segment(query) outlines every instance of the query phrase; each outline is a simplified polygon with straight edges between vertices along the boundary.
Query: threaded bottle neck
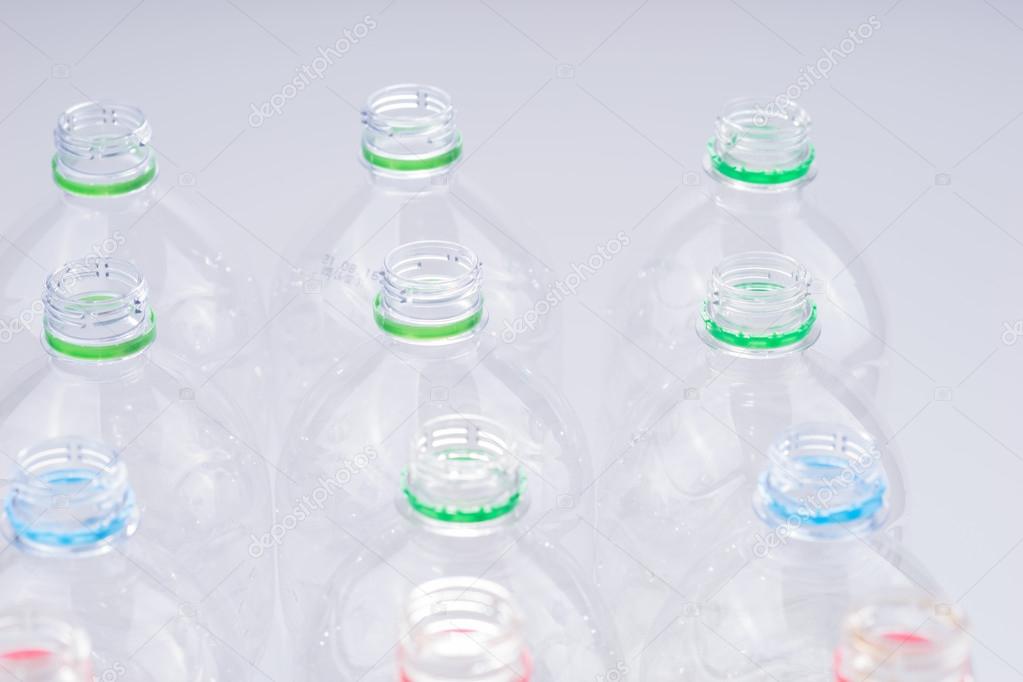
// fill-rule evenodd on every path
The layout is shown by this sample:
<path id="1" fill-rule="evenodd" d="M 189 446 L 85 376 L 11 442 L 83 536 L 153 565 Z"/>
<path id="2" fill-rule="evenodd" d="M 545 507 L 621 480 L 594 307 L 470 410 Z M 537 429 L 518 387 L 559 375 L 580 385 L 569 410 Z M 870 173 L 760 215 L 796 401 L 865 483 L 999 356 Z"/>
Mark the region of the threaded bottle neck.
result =
<path id="1" fill-rule="evenodd" d="M 819 335 L 816 307 L 810 296 L 811 277 L 804 267 L 788 256 L 767 252 L 748 252 L 728 257 L 713 269 L 708 286 L 701 331 L 709 343 L 739 353 L 748 354 L 800 350 L 812 344 Z"/>
<path id="2" fill-rule="evenodd" d="M 138 268 L 129 261 L 107 258 L 89 257 L 66 264 L 47 279 L 42 298 L 44 309 L 44 335 L 49 351 L 56 355 L 80 360 L 99 361 L 119 360 L 140 353 L 154 341 L 156 332 L 155 317 L 148 303 L 148 285 Z"/>
<path id="3" fill-rule="evenodd" d="M 890 594 L 851 613 L 845 620 L 840 644 L 835 657 L 836 682 L 968 682 L 971 678 L 971 641 L 964 629 L 967 620 L 957 607 L 939 604 L 924 595 Z"/>
<path id="4" fill-rule="evenodd" d="M 789 428 L 768 449 L 769 466 L 760 477 L 754 505 L 762 518 L 771 526 L 786 526 L 788 535 L 808 539 L 846 536 L 850 530 L 869 530 L 877 527 L 883 522 L 887 509 L 886 498 L 888 483 L 882 464 L 881 452 L 872 438 L 842 426 L 827 424 L 803 424 Z"/>
<path id="5" fill-rule="evenodd" d="M 375 316 L 378 326 L 392 337 L 408 342 L 443 343 L 461 339 L 472 333 L 485 322 L 482 294 L 482 265 L 474 253 L 460 244 L 441 241 L 420 241 L 399 246 L 388 254 L 382 271 L 376 275 L 382 286 L 375 302 Z"/>
<path id="6" fill-rule="evenodd" d="M 529 682 L 531 674 L 531 661 L 521 633 L 520 618 L 508 592 L 498 584 L 475 577 L 447 577 L 423 583 L 412 591 L 405 605 L 402 629 L 404 633 L 399 650 L 399 681 L 404 682 Z"/>
<path id="7" fill-rule="evenodd" d="M 424 177 L 446 172 L 452 167 L 461 155 L 462 141 L 455 124 L 455 110 L 450 96 L 442 90 L 433 86 L 416 84 L 401 84 L 384 88 L 370 95 L 362 112 L 364 127 L 362 145 L 363 159 L 372 172 L 383 175 Z"/>
<path id="8" fill-rule="evenodd" d="M 806 111 L 790 100 L 782 98 L 776 100 L 745 98 L 729 101 L 724 107 L 716 122 L 715 134 L 708 144 L 707 167 L 712 176 L 721 181 L 738 184 L 748 189 L 774 190 L 787 189 L 803 184 L 812 178 L 815 153 L 809 138 L 810 118 Z"/>
<path id="9" fill-rule="evenodd" d="M 114 449 L 102 444 L 73 438 L 47 440 L 18 454 L 18 473 L 6 499 L 5 510 L 8 535 L 23 548 L 36 554 L 92 554 L 105 552 L 115 542 L 134 533 L 138 525 L 139 513 L 124 463 Z"/>
<path id="10" fill-rule="evenodd" d="M 53 176 L 57 185 L 70 194 L 86 196 L 110 196 L 126 194 L 148 186 L 156 176 L 157 168 L 153 150 L 149 145 L 151 130 L 143 112 L 136 107 L 113 103 L 86 102 L 71 107 L 60 116 L 54 134 L 56 152 L 53 161 Z"/>
<path id="11" fill-rule="evenodd" d="M 28 608 L 0 612 L 0 679 L 22 682 L 89 682 L 93 679 L 91 661 L 91 644 L 84 632 L 57 617 Z"/>
<path id="12" fill-rule="evenodd" d="M 500 425 L 483 417 L 457 414 L 435 418 L 425 424 L 410 462 L 404 473 L 403 490 L 411 511 L 438 531 L 455 534 L 484 532 L 522 508 L 525 477 L 514 451 L 514 444 L 509 441 Z"/>

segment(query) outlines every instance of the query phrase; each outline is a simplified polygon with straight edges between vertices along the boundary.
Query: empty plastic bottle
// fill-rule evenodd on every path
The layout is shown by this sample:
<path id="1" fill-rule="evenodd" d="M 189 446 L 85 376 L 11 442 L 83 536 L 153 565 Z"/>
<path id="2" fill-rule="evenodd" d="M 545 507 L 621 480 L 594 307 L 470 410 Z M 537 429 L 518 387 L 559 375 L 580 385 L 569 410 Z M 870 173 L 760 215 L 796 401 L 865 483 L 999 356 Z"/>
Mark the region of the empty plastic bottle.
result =
<path id="1" fill-rule="evenodd" d="M 847 424 L 857 432 L 887 434 L 869 403 L 854 390 L 840 368 L 816 352 L 816 341 L 830 322 L 817 307 L 808 271 L 790 257 L 774 253 L 754 252 L 728 256 L 711 271 L 703 304 L 694 306 L 685 317 L 689 336 L 679 339 L 676 350 L 690 361 L 674 376 L 660 372 L 635 376 L 618 418 L 622 426 L 613 452 L 596 485 L 599 526 L 607 541 L 601 543 L 600 577 L 603 591 L 612 596 L 625 641 L 632 651 L 643 644 L 644 620 L 672 591 L 711 538 L 715 538 L 736 510 L 742 510 L 773 438 L 793 423 L 822 422 Z M 894 446 L 886 451 L 886 467 L 897 491 L 902 487 Z M 901 512 L 901 494 L 891 499 L 895 517 Z"/>
<path id="2" fill-rule="evenodd" d="M 143 509 L 159 510 L 146 515 L 148 527 L 174 561 L 165 566 L 185 568 L 196 577 L 204 594 L 231 612 L 240 629 L 230 644 L 254 659 L 267 635 L 273 603 L 265 597 L 273 587 L 273 562 L 251 558 L 251 536 L 264 533 L 271 525 L 270 485 L 266 463 L 252 447 L 244 419 L 213 385 L 192 385 L 172 366 L 164 366 L 150 355 L 163 321 L 150 306 L 148 283 L 130 262 L 103 258 L 71 262 L 46 279 L 43 352 L 13 380 L 0 404 L 0 450 L 9 455 L 47 440 L 69 434 L 120 449 L 133 468 L 133 487 Z"/>
<path id="3" fill-rule="evenodd" d="M 112 257 L 137 263 L 147 274 L 152 302 L 160 309 L 162 328 L 159 355 L 173 357 L 179 365 L 205 377 L 217 370 L 251 340 L 266 318 L 264 296 L 238 246 L 239 227 L 203 198 L 189 198 L 190 190 L 158 179 L 157 156 L 151 144 L 151 124 L 140 109 L 122 104 L 87 102 L 73 106 L 60 115 L 54 134 L 53 180 L 61 195 L 22 218 L 6 232 L 0 249 L 0 341 L 37 335 L 44 309 L 37 282 L 66 263 L 84 259 L 99 262 Z M 238 382 L 247 390 L 231 390 L 242 399 L 255 395 L 260 385 L 255 374 L 239 370 L 218 377 Z M 255 400 L 238 403 L 241 409 L 257 409 Z"/>
<path id="4" fill-rule="evenodd" d="M 486 306 L 494 329 L 501 332 L 525 316 L 548 291 L 551 275 L 543 261 L 543 249 L 535 249 L 534 237 L 511 223 L 455 172 L 463 158 L 463 142 L 450 95 L 430 85 L 404 84 L 387 87 L 370 95 L 362 113 L 363 130 L 361 156 L 370 180 L 331 210 L 327 217 L 311 221 L 310 230 L 293 238 L 296 248 L 287 253 L 293 267 L 279 277 L 279 299 L 290 304 L 275 329 L 276 346 L 282 350 L 274 360 L 285 380 L 282 389 L 287 400 L 309 388 L 334 363 L 376 330 L 371 305 L 380 287 L 375 276 L 388 252 L 402 244 L 424 240 L 444 240 L 470 246 L 487 268 L 490 287 Z M 540 316 L 536 327 L 513 335 L 518 343 L 528 345 L 532 352 L 550 357 L 555 347 L 551 316 Z"/>
<path id="5" fill-rule="evenodd" d="M 549 681 L 567 679 L 593 679 L 617 667 L 614 626 L 580 565 L 526 514 L 536 479 L 526 488 L 526 472 L 515 449 L 515 442 L 496 421 L 454 413 L 427 423 L 402 478 L 393 479 L 400 514 L 373 526 L 336 525 L 332 533 L 348 537 L 347 552 L 326 553 L 310 543 L 303 520 L 300 535 L 284 539 L 284 554 L 295 558 L 282 562 L 285 601 L 300 586 L 322 574 L 330 577 L 326 585 L 313 590 L 297 612 L 309 619 L 299 633 L 297 660 L 311 662 L 311 679 L 407 680 L 421 682 L 447 679 L 430 663 L 434 643 L 406 640 L 396 676 L 393 648 L 404 628 L 399 627 L 401 608 L 410 590 L 433 578 L 472 576 L 462 595 L 472 602 L 474 589 L 487 590 L 486 580 L 494 581 L 514 594 L 522 615 L 522 633 L 511 632 L 500 639 L 510 648 L 494 652 L 512 666 L 513 680 Z M 434 589 L 451 599 L 450 587 L 435 583 L 416 591 L 416 598 L 430 598 Z M 505 670 L 483 680 L 504 680 Z M 494 623 L 487 627 L 510 626 L 512 621 Z M 511 637 L 528 642 L 526 650 Z M 420 614 L 423 605 L 414 602 L 413 609 Z M 503 592 L 486 598 L 501 600 Z"/>
<path id="6" fill-rule="evenodd" d="M 708 144 L 705 165 L 711 184 L 683 189 L 680 199 L 667 200 L 649 222 L 646 252 L 651 255 L 615 307 L 618 319 L 629 338 L 677 373 L 688 363 L 685 340 L 690 332 L 688 313 L 704 299 L 703 273 L 732 254 L 751 251 L 783 252 L 797 259 L 820 284 L 816 301 L 828 323 L 828 332 L 819 341 L 823 350 L 870 393 L 876 389 L 878 363 L 886 333 L 886 315 L 873 274 L 845 233 L 803 196 L 803 190 L 816 174 L 815 150 L 810 138 L 810 117 L 797 103 L 740 98 L 726 104 L 716 122 L 715 133 Z M 620 365 L 622 354 L 616 354 L 615 363 Z"/>
<path id="7" fill-rule="evenodd" d="M 91 682 L 104 679 L 100 674 L 94 678 L 91 657 L 91 644 L 85 632 L 63 619 L 33 605 L 21 605 L 0 611 L 0 682 Z"/>
<path id="8" fill-rule="evenodd" d="M 889 512 L 889 482 L 877 444 L 862 433 L 836 425 L 802 424 L 781 434 L 768 453 L 769 464 L 760 477 L 751 511 L 705 553 L 681 583 L 676 598 L 663 609 L 648 632 L 642 680 L 821 680 L 830 679 L 842 620 L 851 607 L 870 595 L 889 589 L 912 589 L 935 595 L 939 591 L 923 571 L 882 532 Z"/>
<path id="9" fill-rule="evenodd" d="M 875 597 L 849 614 L 843 625 L 840 645 L 835 655 L 835 682 L 972 682 L 971 652 L 972 642 L 966 631 L 966 618 L 958 607 L 937 601 L 924 592 L 894 592 Z"/>
<path id="10" fill-rule="evenodd" d="M 251 667 L 237 657 L 226 642 L 238 642 L 245 627 L 225 605 L 229 602 L 199 587 L 201 564 L 188 561 L 170 541 L 188 515 L 162 501 L 138 498 L 123 459 L 109 446 L 76 438 L 60 438 L 39 443 L 18 454 L 13 482 L 4 489 L 4 550 L 0 555 L 0 576 L 9 600 L 39 604 L 56 611 L 70 612 L 89 625 L 93 648 L 93 675 L 139 680 L 195 680 L 250 679 Z"/>
<path id="11" fill-rule="evenodd" d="M 517 456 L 535 479 L 533 495 L 536 518 L 558 507 L 543 520 L 549 525 L 572 516 L 576 493 L 592 480 L 582 432 L 573 413 L 549 383 L 530 369 L 521 356 L 489 330 L 489 308 L 491 285 L 484 287 L 482 264 L 474 253 L 460 244 L 427 240 L 399 246 L 384 258 L 377 296 L 366 303 L 379 330 L 341 362 L 304 396 L 288 429 L 281 464 L 282 512 L 333 480 L 344 479 L 345 495 L 331 496 L 325 515 L 343 524 L 358 522 L 378 513 L 391 514 L 395 481 L 407 458 L 407 445 L 428 421 L 442 414 L 497 415 L 517 444 Z"/>

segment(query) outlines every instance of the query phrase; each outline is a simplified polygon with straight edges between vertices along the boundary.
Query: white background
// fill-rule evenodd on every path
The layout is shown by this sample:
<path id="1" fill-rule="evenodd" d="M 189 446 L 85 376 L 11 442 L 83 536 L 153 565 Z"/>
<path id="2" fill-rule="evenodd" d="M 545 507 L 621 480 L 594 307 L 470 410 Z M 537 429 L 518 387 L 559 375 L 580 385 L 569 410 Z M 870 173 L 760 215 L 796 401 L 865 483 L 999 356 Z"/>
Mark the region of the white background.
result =
<path id="1" fill-rule="evenodd" d="M 237 248 L 270 265 L 289 248 L 289 229 L 365 181 L 357 159 L 360 130 L 358 109 L 368 92 L 393 82 L 433 82 L 454 94 L 468 157 L 459 173 L 515 211 L 513 236 L 531 252 L 548 242 L 547 265 L 560 277 L 620 230 L 634 230 L 633 254 L 646 248 L 642 219 L 667 195 L 701 190 L 680 182 L 701 175 L 701 156 L 721 102 L 737 95 L 783 93 L 808 66 L 874 15 L 881 27 L 799 98 L 813 116 L 819 172 L 807 195 L 845 229 L 877 274 L 890 311 L 882 407 L 907 458 L 906 543 L 970 613 L 980 679 L 1023 680 L 1019 618 L 1023 605 L 1023 429 L 1019 406 L 1023 343 L 1012 330 L 1023 318 L 1019 284 L 1023 240 L 1018 178 L 1023 138 L 1023 6 L 1008 0 L 841 2 L 514 1 L 306 3 L 239 0 L 0 3 L 0 230 L 7 232 L 32 206 L 55 196 L 48 169 L 56 116 L 74 101 L 108 98 L 141 105 L 152 122 L 164 180 L 227 213 L 242 229 Z M 595 449 L 606 441 L 598 427 L 601 353 L 618 339 L 597 313 L 602 298 L 630 273 L 612 263 L 559 308 L 570 345 L 564 388 L 590 429 Z M 258 128 L 250 125 L 251 107 L 269 100 L 305 65 L 369 15 L 377 26 L 339 61 Z M 271 679 L 290 679 L 276 657 L 260 667 Z"/>

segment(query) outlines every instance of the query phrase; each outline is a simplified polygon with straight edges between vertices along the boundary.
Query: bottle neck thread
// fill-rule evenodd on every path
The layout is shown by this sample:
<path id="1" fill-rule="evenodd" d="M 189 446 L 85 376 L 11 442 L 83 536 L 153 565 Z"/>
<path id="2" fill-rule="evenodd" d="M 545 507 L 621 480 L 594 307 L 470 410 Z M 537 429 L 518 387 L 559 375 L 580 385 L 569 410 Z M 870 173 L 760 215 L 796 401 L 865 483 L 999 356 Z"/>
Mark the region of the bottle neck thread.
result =
<path id="1" fill-rule="evenodd" d="M 835 655 L 836 682 L 967 682 L 972 679 L 971 666 L 971 641 L 964 629 L 967 620 L 956 606 L 939 604 L 924 595 L 890 594 L 851 613 L 844 622 L 840 644 Z"/>
<path id="2" fill-rule="evenodd" d="M 482 294 L 482 266 L 476 255 L 465 247 L 451 242 L 435 241 L 419 241 L 399 246 L 386 257 L 383 270 L 376 275 L 382 286 L 374 304 L 374 314 L 378 326 L 392 337 L 403 341 L 425 343 L 443 343 L 461 339 L 477 330 L 485 321 Z"/>
<path id="3" fill-rule="evenodd" d="M 362 112 L 363 129 L 362 152 L 364 161 L 374 174 L 420 178 L 448 172 L 461 156 L 462 140 L 455 124 L 455 110 L 450 96 L 442 90 L 433 86 L 416 84 L 402 84 L 388 87 L 371 94 Z"/>
<path id="4" fill-rule="evenodd" d="M 477 416 L 450 415 L 433 419 L 425 424 L 415 451 L 403 476 L 403 492 L 409 508 L 418 518 L 431 522 L 438 531 L 457 534 L 464 532 L 480 533 L 521 510 L 524 503 L 525 476 L 514 453 L 514 446 L 505 436 L 501 427 L 493 421 Z"/>
<path id="5" fill-rule="evenodd" d="M 714 137 L 708 142 L 707 168 L 712 177 L 724 182 L 737 184 L 745 188 L 767 191 L 787 190 L 803 184 L 812 178 L 815 152 L 809 138 L 810 118 L 804 109 L 785 97 L 774 100 L 745 98 L 727 102 L 717 120 Z"/>
<path id="6" fill-rule="evenodd" d="M 156 330 L 155 316 L 148 303 L 148 285 L 138 268 L 128 261 L 109 258 L 89 257 L 66 264 L 47 279 L 42 297 L 44 309 L 44 338 L 49 351 L 53 354 L 78 360 L 97 361 L 119 360 L 142 352 L 155 340 Z"/>
<path id="7" fill-rule="evenodd" d="M 138 525 L 139 513 L 124 464 L 115 450 L 102 444 L 71 438 L 49 440 L 18 454 L 18 472 L 5 503 L 6 524 L 9 536 L 21 547 L 36 554 L 96 554 L 108 550 L 113 543 L 134 533 Z"/>
<path id="8" fill-rule="evenodd" d="M 736 353 L 759 355 L 768 352 L 801 350 L 812 344 L 819 335 L 816 306 L 810 295 L 811 277 L 805 268 L 789 256 L 767 252 L 748 252 L 728 257 L 713 269 L 708 286 L 701 329 L 705 339 L 713 345 L 722 346 Z"/>
<path id="9" fill-rule="evenodd" d="M 850 531 L 872 530 L 880 526 L 886 515 L 888 482 L 883 468 L 881 452 L 872 438 L 841 426 L 825 424 L 804 424 L 793 427 L 782 434 L 768 449 L 769 466 L 760 477 L 754 505 L 763 520 L 773 527 L 785 526 L 790 536 L 806 539 L 818 539 L 847 536 Z"/>
<path id="10" fill-rule="evenodd" d="M 405 605 L 402 629 L 403 635 L 399 650 L 399 681 L 404 682 L 529 682 L 532 668 L 531 660 L 521 633 L 520 618 L 508 592 L 500 585 L 484 579 L 469 577 L 447 577 L 423 583 L 413 590 Z"/>
<path id="11" fill-rule="evenodd" d="M 155 156 L 149 144 L 151 133 L 150 125 L 140 109 L 122 104 L 87 102 L 73 106 L 60 116 L 54 134 L 56 152 L 52 162 L 53 178 L 60 188 L 73 195 L 101 197 L 127 194 L 148 186 L 155 178 L 157 171 Z"/>
<path id="12" fill-rule="evenodd" d="M 27 608 L 0 612 L 0 672 L 20 682 L 88 682 L 92 680 L 91 645 L 84 632 L 56 617 Z"/>

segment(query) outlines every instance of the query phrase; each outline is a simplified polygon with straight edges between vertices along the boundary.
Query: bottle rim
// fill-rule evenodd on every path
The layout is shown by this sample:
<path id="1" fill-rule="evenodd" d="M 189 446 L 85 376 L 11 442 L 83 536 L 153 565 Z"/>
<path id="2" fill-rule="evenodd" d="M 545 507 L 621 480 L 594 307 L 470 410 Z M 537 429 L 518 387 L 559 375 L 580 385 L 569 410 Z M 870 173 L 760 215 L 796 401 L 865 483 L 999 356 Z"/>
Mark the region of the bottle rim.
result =
<path id="1" fill-rule="evenodd" d="M 820 334 L 817 305 L 809 294 L 812 278 L 804 266 L 787 255 L 771 252 L 745 252 L 726 257 L 712 271 L 697 327 L 701 336 L 711 345 L 750 355 L 775 354 L 779 351 L 801 350 L 813 344 Z"/>
<path id="2" fill-rule="evenodd" d="M 727 101 L 717 119 L 715 134 L 707 143 L 707 168 L 711 174 L 747 186 L 781 189 L 800 185 L 812 178 L 816 151 L 809 139 L 811 123 L 810 115 L 797 102 L 785 97 L 774 98 L 744 97 Z"/>
<path id="3" fill-rule="evenodd" d="M 156 316 L 148 304 L 148 284 L 139 269 L 128 260 L 88 257 L 64 265 L 47 278 L 42 298 L 44 309 L 43 332 L 44 345 L 50 353 L 56 356 L 89 361 L 115 361 L 136 355 L 150 346 L 156 339 Z"/>
<path id="4" fill-rule="evenodd" d="M 362 145 L 363 160 L 372 169 L 400 173 L 429 173 L 450 167 L 461 157 L 463 145 L 462 138 L 455 125 L 455 109 L 450 95 L 439 87 L 423 84 L 407 83 L 393 85 L 377 90 L 370 95 L 362 111 L 364 129 Z"/>
<path id="5" fill-rule="evenodd" d="M 56 151 L 51 162 L 53 180 L 64 192 L 85 197 L 104 197 L 122 195 L 137 191 L 149 185 L 157 176 L 157 163 L 150 144 L 151 128 L 145 115 L 140 108 L 119 103 L 87 101 L 72 106 L 60 115 L 54 133 Z"/>
<path id="6" fill-rule="evenodd" d="M 102 443 L 72 436 L 47 440 L 23 450 L 17 456 L 18 472 L 4 503 L 5 532 L 12 541 L 30 553 L 50 555 L 68 552 L 77 555 L 92 555 L 106 552 L 115 543 L 134 534 L 138 527 L 140 514 L 123 460 L 117 450 Z"/>

